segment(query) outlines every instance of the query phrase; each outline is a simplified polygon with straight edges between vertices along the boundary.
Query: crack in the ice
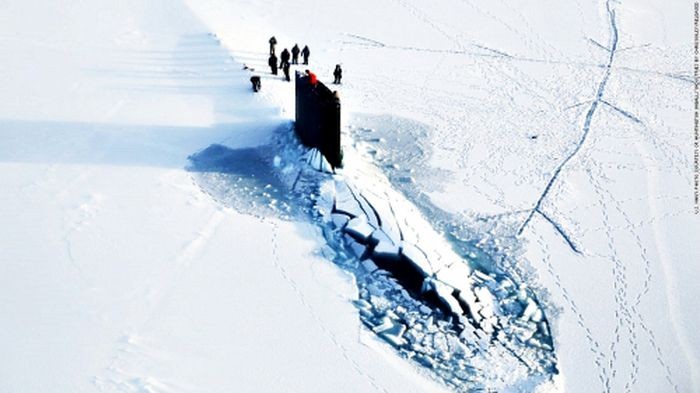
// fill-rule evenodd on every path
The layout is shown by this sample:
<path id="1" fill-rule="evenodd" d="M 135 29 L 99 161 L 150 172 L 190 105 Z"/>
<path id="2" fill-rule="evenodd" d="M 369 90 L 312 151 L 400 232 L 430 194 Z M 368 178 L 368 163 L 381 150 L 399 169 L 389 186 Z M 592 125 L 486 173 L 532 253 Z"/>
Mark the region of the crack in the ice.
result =
<path id="1" fill-rule="evenodd" d="M 472 47 L 486 51 L 486 53 L 465 49 L 446 49 L 398 45 L 387 44 L 368 38 L 352 34 L 345 34 L 348 36 L 364 42 L 342 41 L 342 44 L 361 46 L 369 48 L 390 49 L 396 50 L 457 55 L 465 55 L 496 59 L 505 59 L 514 61 L 560 65 L 566 65 L 578 67 L 599 68 L 613 68 L 608 64 L 603 64 L 588 62 L 565 60 L 550 59 L 513 55 L 500 50 L 475 43 L 468 44 Z M 636 68 L 625 66 L 616 66 L 614 70 L 651 75 L 658 77 L 667 78 L 688 83 L 695 83 L 693 77 L 682 72 L 664 72 L 652 69 Z M 609 53 L 612 51 L 607 47 L 590 38 L 585 39 L 593 45 Z M 621 49 L 615 49 L 617 53 L 626 50 L 642 48 L 650 45 L 640 45 L 642 46 L 629 47 Z"/>
<path id="2" fill-rule="evenodd" d="M 372 211 L 377 220 L 378 226 L 381 227 L 382 225 L 382 221 L 381 217 L 374 206 L 370 203 L 364 195 L 360 195 L 361 197 L 367 204 Z"/>
<path id="3" fill-rule="evenodd" d="M 390 200 L 389 201 L 389 196 L 385 193 L 389 207 L 392 216 L 397 217 L 396 213 Z M 399 232 L 399 236 L 400 240 L 404 241 L 404 236 L 403 231 L 400 224 L 397 219 L 396 224 L 397 228 Z"/>
<path id="4" fill-rule="evenodd" d="M 675 73 L 668 73 L 664 74 L 665 76 L 670 78 L 673 79 L 684 81 L 686 82 L 695 84 L 696 83 L 694 78 L 692 75 L 688 75 L 682 72 L 679 72 Z"/>
<path id="5" fill-rule="evenodd" d="M 619 49 L 618 52 L 619 53 L 625 51 L 637 49 L 639 49 L 651 46 L 650 42 L 645 44 L 631 46 Z"/>
<path id="6" fill-rule="evenodd" d="M 476 44 L 472 44 L 476 47 L 493 53 L 499 56 L 500 57 L 512 58 L 515 57 L 505 52 L 495 49 L 482 45 Z"/>
<path id="7" fill-rule="evenodd" d="M 355 200 L 360 209 L 362 210 L 365 216 L 369 218 L 370 216 L 370 214 L 366 211 L 364 205 L 360 202 L 360 198 L 359 200 L 356 193 L 348 184 L 347 188 L 349 191 L 351 195 Z"/>
<path id="8" fill-rule="evenodd" d="M 580 250 L 576 246 L 571 238 L 564 230 L 561 225 L 556 222 L 550 217 L 541 210 L 537 210 L 537 214 L 538 213 L 548 222 L 549 222 L 565 241 L 572 250 L 578 254 L 582 254 Z"/>
<path id="9" fill-rule="evenodd" d="M 296 189 L 297 184 L 301 176 L 302 172 L 300 169 L 296 176 L 291 188 L 291 189 L 293 193 Z"/>
<path id="10" fill-rule="evenodd" d="M 610 49 L 599 43 L 595 40 L 591 38 L 588 38 L 588 41 L 597 47 L 604 50 L 609 53 L 610 51 Z"/>
<path id="11" fill-rule="evenodd" d="M 620 114 L 636 123 L 641 124 L 643 123 L 640 119 L 629 112 L 624 110 L 619 107 L 608 102 L 604 100 L 601 100 L 602 103 L 614 110 Z"/>
<path id="12" fill-rule="evenodd" d="M 610 24 L 611 42 L 608 60 L 605 73 L 598 86 L 595 98 L 591 104 L 585 118 L 582 130 L 582 135 L 573 151 L 558 165 L 543 191 L 532 209 L 518 231 L 518 235 L 522 234 L 536 212 L 541 212 L 542 203 L 543 203 L 563 169 L 577 154 L 581 149 L 587 138 L 590 131 L 592 119 L 598 107 L 602 103 L 606 103 L 603 99 L 604 92 L 611 73 L 613 63 L 617 49 L 618 41 L 618 30 L 615 16 L 615 12 L 610 5 L 610 0 L 605 2 Z M 573 245 L 561 230 L 561 228 L 555 225 L 555 229 L 564 236 L 572 250 L 579 252 Z M 553 224 L 553 221 L 549 220 L 548 221 Z"/>
<path id="13" fill-rule="evenodd" d="M 578 103 L 568 106 L 563 109 L 564 111 L 575 108 L 588 103 L 591 101 L 589 100 L 585 101 L 579 102 Z"/>

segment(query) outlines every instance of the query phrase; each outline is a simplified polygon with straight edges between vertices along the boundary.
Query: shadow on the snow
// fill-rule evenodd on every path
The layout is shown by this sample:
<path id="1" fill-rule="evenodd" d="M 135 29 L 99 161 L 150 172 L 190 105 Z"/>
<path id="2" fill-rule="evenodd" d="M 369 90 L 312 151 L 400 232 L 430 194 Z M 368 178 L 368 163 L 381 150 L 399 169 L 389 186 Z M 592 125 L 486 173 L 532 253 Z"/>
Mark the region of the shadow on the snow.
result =
<path id="1" fill-rule="evenodd" d="M 292 196 L 276 174 L 274 154 L 270 145 L 266 145 L 250 148 L 233 149 L 219 144 L 214 144 L 189 157 L 190 164 L 186 169 L 194 174 L 195 180 L 200 188 L 224 206 L 230 207 L 241 213 L 262 217 L 269 217 L 273 216 L 284 219 L 295 217 L 300 212 L 298 204 L 292 201 Z"/>

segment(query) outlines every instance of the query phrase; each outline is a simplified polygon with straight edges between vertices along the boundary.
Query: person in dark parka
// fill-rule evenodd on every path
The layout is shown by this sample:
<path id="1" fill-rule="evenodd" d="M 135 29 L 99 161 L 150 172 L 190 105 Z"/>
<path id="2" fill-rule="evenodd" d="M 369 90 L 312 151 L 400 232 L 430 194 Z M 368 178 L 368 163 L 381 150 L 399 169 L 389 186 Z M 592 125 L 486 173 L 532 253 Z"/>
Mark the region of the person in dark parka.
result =
<path id="1" fill-rule="evenodd" d="M 252 85 L 252 87 L 254 92 L 258 92 L 261 88 L 261 80 L 259 76 L 255 75 L 250 78 Z"/>
<path id="2" fill-rule="evenodd" d="M 271 69 L 271 73 L 274 75 L 277 75 L 278 73 L 277 60 L 278 60 L 276 56 L 273 54 L 271 54 L 268 61 L 268 65 L 269 65 Z"/>
<path id="3" fill-rule="evenodd" d="M 337 64 L 333 73 L 334 77 L 334 84 L 340 84 L 341 82 L 342 74 L 342 70 L 339 64 Z"/>
<path id="4" fill-rule="evenodd" d="M 292 64 L 298 64 L 298 58 L 300 51 L 300 50 L 297 44 L 295 44 L 291 51 L 292 57 Z"/>
<path id="5" fill-rule="evenodd" d="M 289 62 L 285 62 L 282 67 L 283 72 L 286 80 L 287 81 L 289 82 L 291 80 L 290 77 L 290 64 Z"/>
<path id="6" fill-rule="evenodd" d="M 302 55 L 304 59 L 304 65 L 308 65 L 308 59 L 310 55 L 310 51 L 308 47 L 309 46 L 304 46 L 304 47 L 301 52 Z"/>
<path id="7" fill-rule="evenodd" d="M 283 68 L 285 64 L 289 64 L 290 56 L 290 55 L 289 51 L 285 48 L 281 53 L 280 60 L 280 67 Z"/>
<path id="8" fill-rule="evenodd" d="M 274 55 L 275 53 L 275 46 L 277 43 L 277 41 L 275 37 L 273 36 L 269 39 L 270 49 L 270 55 Z"/>

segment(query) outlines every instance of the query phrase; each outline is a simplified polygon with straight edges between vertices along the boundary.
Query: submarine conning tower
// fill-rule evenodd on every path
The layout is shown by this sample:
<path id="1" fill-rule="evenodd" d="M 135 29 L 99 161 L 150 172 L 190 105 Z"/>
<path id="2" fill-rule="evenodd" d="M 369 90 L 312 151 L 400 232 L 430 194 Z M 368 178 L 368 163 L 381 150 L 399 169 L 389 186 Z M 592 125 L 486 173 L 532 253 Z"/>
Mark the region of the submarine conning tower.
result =
<path id="1" fill-rule="evenodd" d="M 339 97 L 325 85 L 319 81 L 315 85 L 310 83 L 310 78 L 296 70 L 295 75 L 295 132 L 303 144 L 309 147 L 318 149 L 333 168 L 342 167 L 341 132 L 341 106 Z"/>

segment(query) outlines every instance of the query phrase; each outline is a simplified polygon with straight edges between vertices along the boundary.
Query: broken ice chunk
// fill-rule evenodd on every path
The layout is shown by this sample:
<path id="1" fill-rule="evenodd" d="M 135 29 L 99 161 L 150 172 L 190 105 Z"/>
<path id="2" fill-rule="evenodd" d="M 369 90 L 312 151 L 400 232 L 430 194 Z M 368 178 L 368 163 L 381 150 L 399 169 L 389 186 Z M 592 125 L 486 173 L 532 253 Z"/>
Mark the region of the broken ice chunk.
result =
<path id="1" fill-rule="evenodd" d="M 348 222 L 350 218 L 350 217 L 344 214 L 340 214 L 334 213 L 330 215 L 335 228 L 342 229 Z"/>
<path id="2" fill-rule="evenodd" d="M 371 329 L 376 333 L 380 333 L 391 328 L 394 324 L 395 322 L 390 319 L 389 317 L 385 316 L 380 318 L 377 322 L 377 324 Z"/>
<path id="3" fill-rule="evenodd" d="M 333 208 L 335 201 L 335 189 L 333 181 L 325 181 L 320 183 L 318 191 L 318 194 L 315 199 L 315 205 L 316 209 L 320 212 L 322 216 L 327 217 L 329 213 L 333 212 Z"/>
<path id="4" fill-rule="evenodd" d="M 371 243 L 373 244 L 377 244 L 381 242 L 395 243 L 386 235 L 386 233 L 381 229 L 377 229 L 375 230 L 374 230 L 370 238 Z"/>
<path id="5" fill-rule="evenodd" d="M 392 326 L 380 332 L 379 331 L 379 335 L 388 342 L 394 346 L 397 347 L 404 345 L 406 343 L 406 339 L 403 336 L 407 329 L 405 325 L 401 323 L 394 323 Z"/>
<path id="6" fill-rule="evenodd" d="M 307 155 L 306 160 L 307 164 L 316 170 L 322 172 L 333 173 L 333 168 L 328 162 L 323 154 L 316 148 L 312 148 Z"/>
<path id="7" fill-rule="evenodd" d="M 360 205 L 346 183 L 339 180 L 335 180 L 335 193 L 336 197 L 335 202 L 335 210 L 343 212 L 353 217 L 363 217 L 365 214 Z"/>
<path id="8" fill-rule="evenodd" d="M 354 239 L 347 235 L 345 235 L 345 240 L 349 248 L 350 248 L 357 258 L 364 259 L 366 250 L 365 246 L 355 241 Z"/>
<path id="9" fill-rule="evenodd" d="M 358 309 L 369 310 L 371 310 L 371 304 L 365 300 L 363 299 L 356 299 L 358 300 L 354 300 L 353 302 Z"/>
<path id="10" fill-rule="evenodd" d="M 478 281 L 482 283 L 494 282 L 494 278 L 485 273 L 479 270 L 474 270 L 473 273 L 473 278 Z"/>
<path id="11" fill-rule="evenodd" d="M 481 286 L 477 286 L 474 288 L 474 292 L 477 297 L 479 302 L 483 304 L 483 308 L 487 308 L 493 312 L 494 308 L 494 301 L 493 296 L 490 291 L 485 287 Z"/>
<path id="12" fill-rule="evenodd" d="M 375 247 L 372 254 L 372 258 L 379 259 L 383 261 L 399 261 L 400 257 L 400 252 L 399 247 L 394 244 L 387 241 L 380 241 Z"/>
<path id="13" fill-rule="evenodd" d="M 371 329 L 376 333 L 393 345 L 398 347 L 405 344 L 405 340 L 403 336 L 407 328 L 403 323 L 397 321 L 397 317 L 395 314 L 391 313 L 390 314 L 379 319 L 376 325 Z"/>
<path id="14" fill-rule="evenodd" d="M 447 285 L 439 281 L 433 280 L 432 286 L 433 290 L 442 304 L 445 309 L 451 313 L 455 315 L 459 315 L 463 312 L 457 300 L 453 295 L 454 289 Z"/>
<path id="15" fill-rule="evenodd" d="M 401 240 L 400 231 L 397 220 L 393 213 L 390 203 L 387 199 L 381 198 L 371 193 L 363 193 L 363 196 L 376 212 L 381 222 L 381 228 L 386 235 L 395 243 L 397 243 Z"/>
<path id="16" fill-rule="evenodd" d="M 378 228 L 380 219 L 377 215 L 374 208 L 364 196 L 357 191 L 354 190 L 356 198 L 365 214 L 366 217 L 370 224 L 376 228 Z"/>
<path id="17" fill-rule="evenodd" d="M 527 293 L 523 285 L 522 287 L 522 284 L 517 293 L 517 300 L 524 304 L 525 306 L 528 299 Z"/>
<path id="18" fill-rule="evenodd" d="M 517 322 L 515 323 L 509 324 L 507 328 L 510 335 L 517 337 L 520 341 L 524 343 L 529 341 L 537 331 L 537 325 L 530 323 Z"/>
<path id="19" fill-rule="evenodd" d="M 471 270 L 467 264 L 460 261 L 454 263 L 451 265 L 437 271 L 436 276 L 437 279 L 453 288 L 463 291 L 470 290 L 473 284 L 471 278 L 470 279 Z"/>
<path id="20" fill-rule="evenodd" d="M 358 309 L 360 315 L 365 318 L 366 322 L 370 322 L 367 319 L 372 318 L 373 316 L 372 310 L 372 306 L 370 303 L 363 299 L 358 299 L 353 302 Z"/>
<path id="21" fill-rule="evenodd" d="M 478 312 L 481 310 L 482 306 L 477 300 L 475 296 L 471 290 L 466 291 L 461 291 L 458 296 L 459 300 L 467 306 L 469 314 L 473 317 L 478 324 L 482 318 Z"/>
<path id="22" fill-rule="evenodd" d="M 533 318 L 538 310 L 537 305 L 532 300 L 528 298 L 526 302 L 526 306 L 520 318 L 521 320 L 526 321 L 533 319 Z"/>
<path id="23" fill-rule="evenodd" d="M 376 264 L 370 259 L 366 259 L 361 262 L 361 263 L 366 272 L 371 273 L 377 270 L 378 270 L 378 268 Z"/>
<path id="24" fill-rule="evenodd" d="M 477 344 L 482 348 L 480 349 L 485 350 L 488 348 L 488 344 L 489 336 L 487 333 L 480 329 L 474 329 L 474 333 L 478 337 Z"/>
<path id="25" fill-rule="evenodd" d="M 345 232 L 354 238 L 354 239 L 363 244 L 367 244 L 369 238 L 374 230 L 374 229 L 363 217 L 357 217 L 350 220 L 347 224 L 344 229 Z"/>
<path id="26" fill-rule="evenodd" d="M 493 316 L 487 318 L 482 321 L 480 325 L 485 332 L 489 334 L 493 333 L 498 322 L 497 318 Z"/>
<path id="27" fill-rule="evenodd" d="M 485 319 L 493 317 L 494 315 L 493 309 L 491 305 L 487 304 L 483 304 L 481 309 L 480 309 L 478 313 Z"/>

